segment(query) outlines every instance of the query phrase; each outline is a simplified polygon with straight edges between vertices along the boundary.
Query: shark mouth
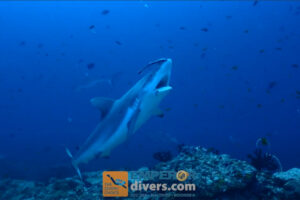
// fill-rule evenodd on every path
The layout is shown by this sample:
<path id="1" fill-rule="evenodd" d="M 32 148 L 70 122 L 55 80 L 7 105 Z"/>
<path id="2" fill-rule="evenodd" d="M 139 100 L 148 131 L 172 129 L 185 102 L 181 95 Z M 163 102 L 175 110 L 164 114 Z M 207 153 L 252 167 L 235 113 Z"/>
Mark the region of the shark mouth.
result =
<path id="1" fill-rule="evenodd" d="M 168 86 L 169 80 L 169 76 L 167 75 L 163 77 L 158 84 L 157 83 L 156 89 L 158 89 Z"/>

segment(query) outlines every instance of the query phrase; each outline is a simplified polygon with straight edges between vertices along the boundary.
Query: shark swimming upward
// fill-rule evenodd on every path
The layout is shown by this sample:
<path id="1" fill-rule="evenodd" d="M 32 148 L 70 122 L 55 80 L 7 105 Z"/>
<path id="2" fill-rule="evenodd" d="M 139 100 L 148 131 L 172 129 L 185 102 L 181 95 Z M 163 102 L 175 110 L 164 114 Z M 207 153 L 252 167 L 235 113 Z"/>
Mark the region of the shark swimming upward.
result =
<path id="1" fill-rule="evenodd" d="M 82 163 L 86 163 L 96 157 L 107 157 L 114 148 L 124 142 L 140 128 L 142 124 L 146 122 L 151 116 L 161 116 L 162 113 L 158 106 L 162 100 L 173 88 L 169 85 L 172 66 L 172 60 L 163 58 L 158 60 L 149 63 L 140 73 L 141 73 L 147 69 L 148 73 L 141 79 L 126 93 L 119 99 L 115 100 L 101 97 L 97 97 L 90 99 L 91 103 L 94 107 L 98 108 L 101 113 L 101 121 L 87 139 L 76 155 L 73 156 L 68 149 L 66 149 L 67 153 L 72 159 L 72 163 L 81 179 L 81 174 L 78 165 Z"/>

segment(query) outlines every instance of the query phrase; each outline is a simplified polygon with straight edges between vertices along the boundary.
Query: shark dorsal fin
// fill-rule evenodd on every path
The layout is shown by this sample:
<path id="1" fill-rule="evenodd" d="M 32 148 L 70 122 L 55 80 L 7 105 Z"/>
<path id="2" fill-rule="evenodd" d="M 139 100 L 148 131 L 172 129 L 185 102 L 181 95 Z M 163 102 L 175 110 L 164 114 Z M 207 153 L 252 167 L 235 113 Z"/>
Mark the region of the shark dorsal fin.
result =
<path id="1" fill-rule="evenodd" d="M 112 99 L 101 97 L 94 97 L 96 98 L 92 98 L 90 101 L 92 105 L 93 106 L 97 108 L 98 108 L 101 113 L 101 117 L 104 118 L 110 110 L 112 107 L 114 103 L 114 100 Z"/>

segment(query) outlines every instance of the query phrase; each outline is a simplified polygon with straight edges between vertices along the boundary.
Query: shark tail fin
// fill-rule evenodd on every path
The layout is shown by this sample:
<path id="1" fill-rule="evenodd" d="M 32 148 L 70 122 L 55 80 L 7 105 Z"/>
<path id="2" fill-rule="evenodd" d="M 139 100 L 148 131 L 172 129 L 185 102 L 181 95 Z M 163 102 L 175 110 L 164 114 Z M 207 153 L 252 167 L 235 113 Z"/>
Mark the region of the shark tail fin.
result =
<path id="1" fill-rule="evenodd" d="M 73 161 L 72 164 L 76 171 L 82 182 L 83 180 L 80 169 L 79 168 L 77 165 L 77 163 L 76 165 Z"/>
<path id="2" fill-rule="evenodd" d="M 72 164 L 77 173 L 81 180 L 82 181 L 83 180 L 82 177 L 81 172 L 78 166 L 73 160 L 73 156 L 68 148 L 65 148 L 67 154 L 72 160 Z"/>

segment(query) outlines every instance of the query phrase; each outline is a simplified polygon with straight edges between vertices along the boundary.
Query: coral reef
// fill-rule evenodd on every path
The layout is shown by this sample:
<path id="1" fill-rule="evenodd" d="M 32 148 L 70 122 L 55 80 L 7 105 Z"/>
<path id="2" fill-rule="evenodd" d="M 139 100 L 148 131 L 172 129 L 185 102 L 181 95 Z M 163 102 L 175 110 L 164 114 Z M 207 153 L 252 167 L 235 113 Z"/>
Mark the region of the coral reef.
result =
<path id="1" fill-rule="evenodd" d="M 177 157 L 170 161 L 165 163 L 160 163 L 154 167 L 154 170 L 161 171 L 167 171 L 176 170 L 174 171 L 184 170 L 190 173 L 196 172 L 197 177 L 191 180 L 187 180 L 187 182 L 196 184 L 197 192 L 196 196 L 199 198 L 208 198 L 213 197 L 221 193 L 235 189 L 240 189 L 246 187 L 252 180 L 256 172 L 255 168 L 248 164 L 247 162 L 233 159 L 226 155 L 219 155 L 208 149 L 203 148 L 199 147 L 193 147 L 185 146 Z"/>
<path id="2" fill-rule="evenodd" d="M 258 170 L 247 162 L 230 158 L 228 155 L 222 154 L 219 155 L 204 148 L 198 147 L 182 146 L 180 154 L 169 161 L 159 163 L 149 170 L 146 166 L 138 171 L 174 171 L 185 170 L 190 174 L 194 174 L 193 178 L 188 178 L 184 183 L 193 183 L 197 186 L 194 199 L 254 199 L 271 199 L 275 200 L 284 199 L 300 199 L 300 169 L 291 169 L 285 172 L 278 172 L 273 174 L 269 171 L 263 170 Z M 8 179 L 4 179 L 0 180 L 0 199 L 11 200 L 62 200 L 75 200 L 80 199 L 89 200 L 102 199 L 102 171 L 92 172 L 83 173 L 84 184 L 77 176 L 63 179 L 53 178 L 47 183 L 43 183 L 31 181 Z M 133 192 L 129 191 L 129 197 L 123 199 L 159 199 L 162 197 L 152 195 L 159 193 L 153 192 L 143 193 L 144 195 L 138 195 L 134 198 L 131 196 Z M 164 199 L 175 199 L 170 190 L 164 193 L 168 198 L 164 197 Z M 154 180 L 151 182 L 162 182 L 179 183 L 179 181 L 169 180 L 164 181 L 160 180 Z M 146 183 L 149 180 L 139 180 Z"/>

